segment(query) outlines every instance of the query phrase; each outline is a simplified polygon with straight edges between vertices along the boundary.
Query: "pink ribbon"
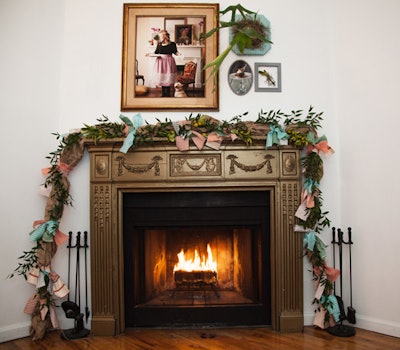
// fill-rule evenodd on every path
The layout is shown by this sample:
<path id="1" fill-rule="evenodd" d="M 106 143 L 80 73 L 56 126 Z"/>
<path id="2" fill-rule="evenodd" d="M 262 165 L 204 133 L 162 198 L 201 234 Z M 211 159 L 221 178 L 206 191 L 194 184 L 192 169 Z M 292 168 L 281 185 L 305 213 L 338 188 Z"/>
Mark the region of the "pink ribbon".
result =
<path id="1" fill-rule="evenodd" d="M 307 189 L 302 191 L 301 200 L 302 203 L 305 202 L 306 208 L 313 208 L 315 205 L 314 198 L 314 194 L 308 192 L 308 190 Z"/>
<path id="2" fill-rule="evenodd" d="M 206 139 L 203 135 L 198 132 L 193 130 L 192 132 L 191 130 L 191 137 L 194 143 L 199 150 L 202 150 L 206 141 Z"/>
<path id="3" fill-rule="evenodd" d="M 24 309 L 24 313 L 32 315 L 34 311 L 38 301 L 37 297 L 39 297 L 35 291 L 28 299 L 25 305 Z"/>
<path id="4" fill-rule="evenodd" d="M 340 275 L 340 270 L 337 269 L 329 266 L 324 262 L 325 273 L 327 278 L 332 282 L 335 282 L 336 280 Z M 320 266 L 314 266 L 313 270 L 316 275 L 320 276 L 320 275 L 323 270 L 324 269 Z"/>
<path id="5" fill-rule="evenodd" d="M 189 149 L 189 138 L 184 138 L 181 136 L 176 136 L 175 139 L 176 147 L 177 147 L 179 151 L 188 151 Z"/>
<path id="6" fill-rule="evenodd" d="M 68 176 L 69 174 L 73 169 L 74 168 L 70 166 L 65 163 L 61 162 L 57 165 L 56 169 L 58 170 L 65 175 Z M 41 171 L 43 176 L 45 176 L 50 172 L 51 168 L 52 167 L 47 167 L 49 168 L 43 168 Z"/>
<path id="7" fill-rule="evenodd" d="M 189 134 L 193 142 L 199 150 L 202 150 L 204 146 L 206 139 L 203 135 L 196 131 L 191 131 Z M 185 138 L 181 136 L 176 136 L 175 138 L 175 142 L 177 147 L 179 151 L 188 151 L 189 149 L 189 136 Z"/>
<path id="8" fill-rule="evenodd" d="M 329 266 L 326 263 L 325 266 L 325 272 L 327 277 L 331 282 L 335 282 L 336 280 L 340 275 L 340 270 L 337 269 Z"/>
<path id="9" fill-rule="evenodd" d="M 216 149 L 214 150 L 219 150 L 222 142 L 223 141 L 223 137 L 222 136 L 218 136 L 216 132 L 213 132 L 208 135 L 208 136 L 206 145 L 211 148 Z"/>
<path id="10" fill-rule="evenodd" d="M 307 154 L 308 154 L 313 151 L 318 153 L 321 152 L 325 155 L 330 155 L 334 153 L 334 150 L 331 148 L 326 140 L 322 140 L 324 141 L 320 141 L 314 145 L 313 144 L 309 144 L 307 148 Z"/>

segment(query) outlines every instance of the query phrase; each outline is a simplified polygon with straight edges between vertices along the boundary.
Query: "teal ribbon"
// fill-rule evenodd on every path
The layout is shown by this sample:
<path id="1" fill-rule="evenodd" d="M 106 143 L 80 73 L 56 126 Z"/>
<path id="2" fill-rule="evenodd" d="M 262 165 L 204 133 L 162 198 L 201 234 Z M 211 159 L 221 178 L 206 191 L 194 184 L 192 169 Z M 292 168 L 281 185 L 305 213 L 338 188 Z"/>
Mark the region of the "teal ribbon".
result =
<path id="1" fill-rule="evenodd" d="M 129 130 L 127 135 L 121 148 L 120 147 L 120 152 L 125 153 L 127 153 L 129 149 L 133 144 L 135 137 L 137 129 L 142 125 L 142 118 L 139 112 L 138 114 L 134 115 L 131 120 L 127 116 L 120 115 L 120 119 L 127 125 L 129 126 Z"/>
<path id="2" fill-rule="evenodd" d="M 326 304 L 326 309 L 328 312 L 328 313 L 332 315 L 336 323 L 340 321 L 340 311 L 338 303 L 336 298 L 334 295 L 330 295 L 327 297 L 324 296 L 324 294 L 321 298 L 321 304 L 327 303 Z"/>
<path id="3" fill-rule="evenodd" d="M 309 143 L 313 145 L 315 145 L 322 141 L 327 141 L 327 139 L 325 135 L 323 135 L 320 137 L 316 138 L 314 133 L 310 132 L 309 132 L 306 138 Z"/>
<path id="4" fill-rule="evenodd" d="M 53 220 L 49 220 L 49 221 L 42 223 L 29 234 L 32 241 L 37 241 L 41 239 L 45 242 L 52 242 L 54 241 L 54 237 L 58 229 L 59 223 L 58 221 Z"/>
<path id="5" fill-rule="evenodd" d="M 276 127 L 272 125 L 270 125 L 270 131 L 267 136 L 266 145 L 267 148 L 272 146 L 274 144 L 279 144 L 280 142 L 280 140 L 287 139 L 289 138 L 289 135 L 279 126 Z"/>
<path id="6" fill-rule="evenodd" d="M 316 241 L 316 235 L 314 231 L 309 231 L 304 237 L 303 241 L 304 247 L 313 252 Z"/>
<path id="7" fill-rule="evenodd" d="M 316 180 L 315 182 L 310 178 L 309 178 L 305 180 L 303 184 L 303 189 L 308 191 L 308 193 L 312 194 L 314 192 L 313 189 L 314 187 L 317 188 L 319 187 L 319 184 Z"/>
<path id="8" fill-rule="evenodd" d="M 303 242 L 303 246 L 309 250 L 313 251 L 315 247 L 319 252 L 322 260 L 326 260 L 326 249 L 324 249 L 328 246 L 324 244 L 324 243 L 317 235 L 314 231 L 309 231 L 304 237 Z"/>

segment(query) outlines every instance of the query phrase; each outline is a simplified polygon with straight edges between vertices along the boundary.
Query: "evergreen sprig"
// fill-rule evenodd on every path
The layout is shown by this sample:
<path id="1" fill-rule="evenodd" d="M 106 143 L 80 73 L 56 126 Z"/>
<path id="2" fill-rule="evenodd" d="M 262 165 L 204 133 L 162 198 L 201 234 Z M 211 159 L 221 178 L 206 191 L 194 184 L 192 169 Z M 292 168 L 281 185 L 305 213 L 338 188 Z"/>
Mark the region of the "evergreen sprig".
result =
<path id="1" fill-rule="evenodd" d="M 288 115 L 284 122 L 285 127 L 286 126 L 291 124 L 295 124 L 299 126 L 306 126 L 310 127 L 315 130 L 317 130 L 322 127 L 321 126 L 321 122 L 323 119 L 322 114 L 323 116 L 323 112 L 318 113 L 314 112 L 314 107 L 310 106 L 306 116 L 305 118 L 302 118 L 303 114 L 303 110 L 295 110 L 291 112 L 291 115 Z"/>
<path id="2" fill-rule="evenodd" d="M 276 110 L 271 110 L 267 112 L 263 112 L 262 108 L 258 115 L 258 117 L 255 123 L 264 124 L 268 125 L 279 126 L 281 123 L 282 118 L 285 118 L 289 116 L 280 110 L 274 111 Z"/>
<path id="3" fill-rule="evenodd" d="M 26 279 L 27 279 L 26 275 L 32 268 L 37 267 L 37 251 L 40 247 L 40 245 L 39 240 L 36 245 L 29 251 L 23 251 L 23 254 L 16 259 L 20 260 L 20 261 L 17 266 L 13 271 L 13 272 L 8 275 L 7 278 L 12 278 L 16 275 L 18 275 L 22 276 Z"/>
<path id="4" fill-rule="evenodd" d="M 96 120 L 100 123 L 92 126 L 85 124 L 83 128 L 81 128 L 82 136 L 95 142 L 102 139 L 108 139 L 121 137 L 125 137 L 124 130 L 125 126 L 123 123 L 119 123 L 111 122 L 108 117 L 104 115 Z"/>

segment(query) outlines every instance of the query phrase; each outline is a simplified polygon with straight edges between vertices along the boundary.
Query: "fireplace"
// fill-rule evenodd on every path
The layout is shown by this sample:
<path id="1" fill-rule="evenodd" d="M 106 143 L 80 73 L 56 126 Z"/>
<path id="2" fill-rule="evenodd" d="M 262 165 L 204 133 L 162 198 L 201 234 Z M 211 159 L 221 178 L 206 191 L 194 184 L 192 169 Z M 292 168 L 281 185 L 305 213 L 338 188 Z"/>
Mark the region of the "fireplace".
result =
<path id="1" fill-rule="evenodd" d="M 125 324 L 129 327 L 143 326 L 214 325 L 248 325 L 271 324 L 271 315 L 269 247 L 270 239 L 269 231 L 270 223 L 269 191 L 220 191 L 184 192 L 178 191 L 135 193 L 124 194 L 123 228 L 124 234 L 124 268 Z"/>
<path id="2" fill-rule="evenodd" d="M 293 231 L 295 223 L 294 213 L 298 207 L 301 187 L 298 150 L 287 145 L 265 150 L 265 138 L 249 147 L 239 142 L 225 144 L 218 150 L 208 149 L 200 151 L 194 148 L 187 152 L 180 152 L 172 145 L 160 140 L 149 146 L 144 146 L 126 154 L 119 153 L 123 140 L 109 140 L 88 144 L 91 167 L 91 236 L 92 334 L 103 335 L 120 334 L 127 327 L 222 325 L 270 325 L 274 329 L 286 332 L 302 330 L 303 324 L 302 237 Z M 178 265 L 182 257 L 188 262 L 205 259 L 201 268 L 195 267 L 184 269 Z M 211 266 L 206 260 L 209 256 L 213 257 Z"/>

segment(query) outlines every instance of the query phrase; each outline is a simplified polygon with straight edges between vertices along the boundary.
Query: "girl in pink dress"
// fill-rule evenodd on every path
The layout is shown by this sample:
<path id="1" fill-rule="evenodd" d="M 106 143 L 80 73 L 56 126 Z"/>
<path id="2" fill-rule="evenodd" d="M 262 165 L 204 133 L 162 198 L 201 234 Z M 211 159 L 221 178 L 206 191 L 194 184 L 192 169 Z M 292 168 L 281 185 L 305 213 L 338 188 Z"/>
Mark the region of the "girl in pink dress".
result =
<path id="1" fill-rule="evenodd" d="M 155 81 L 157 86 L 161 86 L 162 90 L 162 96 L 170 96 L 171 92 L 171 88 L 175 83 L 177 79 L 177 69 L 175 60 L 172 54 L 178 55 L 180 54 L 177 49 L 176 43 L 171 41 L 169 33 L 165 30 L 160 31 L 160 40 L 154 53 L 161 55 L 157 57 L 155 64 Z"/>

